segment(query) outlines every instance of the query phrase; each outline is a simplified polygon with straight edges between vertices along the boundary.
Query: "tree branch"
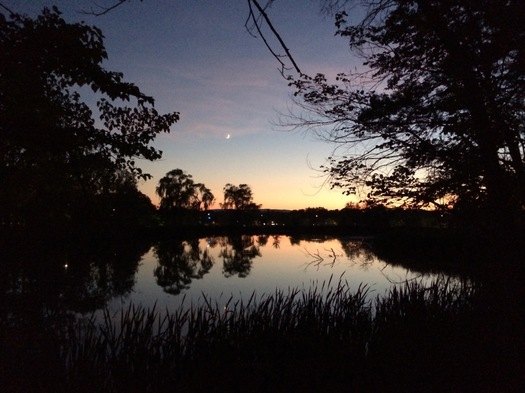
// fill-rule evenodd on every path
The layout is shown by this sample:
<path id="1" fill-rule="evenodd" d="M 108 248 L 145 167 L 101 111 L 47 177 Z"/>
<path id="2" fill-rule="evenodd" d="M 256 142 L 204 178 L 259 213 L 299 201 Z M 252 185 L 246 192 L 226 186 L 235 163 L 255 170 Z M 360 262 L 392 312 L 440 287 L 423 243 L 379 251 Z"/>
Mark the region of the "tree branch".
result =
<path id="1" fill-rule="evenodd" d="M 90 10 L 92 11 L 80 11 L 80 13 L 89 15 L 100 16 L 104 15 L 110 12 L 125 3 L 129 1 L 130 0 L 118 0 L 116 3 L 109 7 L 105 7 L 95 4 L 98 8 L 102 10 L 97 12 L 92 9 Z M 138 0 L 141 2 L 144 0 Z"/>
<path id="2" fill-rule="evenodd" d="M 2 3 L 0 3 L 0 7 L 4 9 L 10 13 L 11 15 L 15 15 L 15 13 L 10 9 Z"/>
<path id="3" fill-rule="evenodd" d="M 265 10 L 265 8 L 261 7 L 257 0 L 248 0 L 249 10 L 249 14 L 248 19 L 253 21 L 254 25 L 263 41 L 268 49 L 271 53 L 278 61 L 281 65 L 281 73 L 284 77 L 284 71 L 286 67 L 284 63 L 281 59 L 282 56 L 277 53 L 273 50 L 260 29 L 259 22 L 258 22 L 252 7 L 252 3 L 256 7 L 259 14 L 264 20 L 270 29 L 275 38 L 277 39 L 280 45 L 283 49 L 286 55 L 292 64 L 297 73 L 302 74 L 295 60 L 289 51 L 280 35 L 274 27 Z M 245 26 L 249 32 L 249 29 L 246 22 Z"/>

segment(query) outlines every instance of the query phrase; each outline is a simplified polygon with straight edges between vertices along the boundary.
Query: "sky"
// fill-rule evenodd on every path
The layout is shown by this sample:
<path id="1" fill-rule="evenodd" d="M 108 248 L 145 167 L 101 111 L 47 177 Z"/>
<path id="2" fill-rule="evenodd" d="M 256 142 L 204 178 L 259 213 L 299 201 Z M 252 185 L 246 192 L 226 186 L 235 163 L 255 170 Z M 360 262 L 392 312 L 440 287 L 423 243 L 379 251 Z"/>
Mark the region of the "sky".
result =
<path id="1" fill-rule="evenodd" d="M 111 6 L 116 0 L 1 0 L 3 4 L 15 12 L 36 16 L 44 6 L 57 5 L 67 22 L 83 22 L 101 28 L 109 58 L 104 65 L 107 70 L 123 72 L 126 80 L 135 83 L 145 93 L 154 97 L 158 112 L 180 112 L 180 119 L 171 129 L 171 133 L 159 135 L 152 145 L 163 151 L 163 159 L 153 162 L 141 161 L 139 166 L 154 178 L 139 184 L 139 189 L 158 204 L 155 188 L 160 178 L 173 169 L 179 168 L 192 175 L 195 181 L 206 185 L 216 197 L 215 209 L 223 200 L 223 187 L 228 183 L 250 185 L 255 202 L 268 209 L 301 209 L 309 207 L 340 209 L 353 199 L 326 185 L 326 178 L 317 170 L 331 154 L 335 146 L 319 140 L 304 130 L 291 131 L 278 125 L 282 115 L 295 108 L 292 99 L 293 90 L 279 72 L 279 64 L 267 49 L 261 39 L 252 37 L 244 27 L 248 12 L 247 0 L 132 0 L 102 16 L 86 15 L 80 11 L 99 10 L 98 6 Z M 355 63 L 343 38 L 336 37 L 333 19 L 320 13 L 320 0 L 276 0 L 268 14 L 303 72 L 311 75 L 320 72 L 331 75 L 348 70 Z"/>

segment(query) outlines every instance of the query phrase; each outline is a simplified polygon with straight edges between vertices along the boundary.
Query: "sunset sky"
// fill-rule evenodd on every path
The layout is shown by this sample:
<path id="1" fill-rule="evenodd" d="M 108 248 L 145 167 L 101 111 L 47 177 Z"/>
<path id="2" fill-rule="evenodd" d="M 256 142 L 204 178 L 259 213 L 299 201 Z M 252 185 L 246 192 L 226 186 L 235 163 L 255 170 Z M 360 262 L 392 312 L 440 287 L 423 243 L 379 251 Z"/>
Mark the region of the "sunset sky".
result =
<path id="1" fill-rule="evenodd" d="M 191 174 L 196 182 L 204 183 L 217 197 L 216 208 L 223 198 L 222 189 L 226 183 L 248 183 L 253 190 L 255 202 L 272 209 L 299 209 L 309 207 L 342 208 L 350 198 L 323 185 L 325 179 L 314 169 L 325 163 L 335 146 L 316 140 L 313 135 L 299 131 L 292 132 L 278 126 L 279 113 L 287 113 L 294 106 L 290 96 L 293 92 L 279 73 L 279 65 L 265 47 L 261 39 L 250 36 L 244 26 L 248 13 L 247 0 L 131 0 L 108 14 L 97 17 L 83 14 L 79 12 L 113 4 L 114 0 L 2 0 L 3 4 L 17 12 L 34 16 L 45 6 L 57 5 L 68 22 L 82 21 L 102 28 L 109 57 L 106 69 L 123 72 L 126 80 L 136 83 L 145 93 L 154 96 L 159 112 L 179 111 L 182 119 L 173 126 L 170 135 L 160 135 L 153 144 L 164 152 L 162 160 L 153 163 L 145 162 L 140 166 L 154 178 L 140 185 L 140 189 L 150 197 L 154 203 L 159 203 L 154 190 L 159 179 L 168 171 L 179 168 Z M 344 39 L 334 36 L 335 30 L 333 19 L 320 14 L 320 0 L 277 0 L 268 12 L 303 72 L 310 74 L 321 72 L 332 75 L 355 66 Z"/>

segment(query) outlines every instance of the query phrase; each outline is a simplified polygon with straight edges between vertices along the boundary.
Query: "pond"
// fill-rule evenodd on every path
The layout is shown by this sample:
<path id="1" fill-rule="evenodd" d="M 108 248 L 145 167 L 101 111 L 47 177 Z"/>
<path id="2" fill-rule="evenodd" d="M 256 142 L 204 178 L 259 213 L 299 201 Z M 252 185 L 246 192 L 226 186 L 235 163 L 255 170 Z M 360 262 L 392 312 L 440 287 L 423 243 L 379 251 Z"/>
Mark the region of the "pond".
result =
<path id="1" fill-rule="evenodd" d="M 432 280 L 436 275 L 418 273 L 399 266 L 393 266 L 374 255 L 367 238 L 298 238 L 289 236 L 243 235 L 168 241 L 156 244 L 142 256 L 136 272 L 134 285 L 130 292 L 112 299 L 109 303 L 110 309 L 119 309 L 132 303 L 150 307 L 154 305 L 159 309 L 172 309 L 181 305 L 198 304 L 205 299 L 226 303 L 229 299 L 246 301 L 254 294 L 258 297 L 273 294 L 276 290 L 287 291 L 291 289 L 309 290 L 316 287 L 320 289 L 324 285 L 337 286 L 340 280 L 347 281 L 351 289 L 357 289 L 365 284 L 371 297 L 385 293 L 391 286 L 415 279 Z"/>
<path id="2" fill-rule="evenodd" d="M 381 295 L 393 285 L 416 279 L 428 281 L 438 277 L 433 274 L 423 274 L 398 265 L 393 265 L 377 256 L 369 238 L 339 238 L 327 236 L 247 235 L 192 238 L 174 238 L 162 241 L 82 242 L 55 244 L 33 241 L 1 248 L 0 285 L 7 306 L 2 312 L 8 315 L 20 314 L 19 318 L 27 318 L 26 312 L 41 314 L 57 308 L 81 314 L 88 314 L 106 307 L 113 311 L 117 311 L 131 304 L 171 311 L 181 305 L 199 304 L 204 300 L 226 303 L 230 298 L 248 300 L 254 293 L 258 297 L 274 294 L 276 290 L 286 291 L 296 289 L 306 291 L 328 285 L 335 286 L 342 280 L 348 283 L 352 291 L 365 284 L 370 297 Z"/>
<path id="3" fill-rule="evenodd" d="M 106 391 L 108 386 L 153 386 L 155 392 L 196 385 L 195 391 L 245 391 L 269 380 L 263 391 L 287 377 L 283 391 L 299 386 L 306 391 L 313 382 L 316 391 L 340 391 L 354 383 L 384 391 L 383 386 L 376 385 L 378 373 L 388 386 L 402 376 L 396 391 L 402 391 L 415 382 L 419 390 L 448 381 L 443 390 L 453 390 L 458 381 L 475 381 L 479 369 L 498 388 L 511 374 L 519 375 L 523 338 L 522 320 L 523 276 L 491 275 L 480 286 L 459 274 L 452 277 L 438 271 L 429 256 L 423 242 L 408 238 L 404 243 L 389 235 L 387 241 L 376 238 L 319 236 L 233 235 L 216 237 L 182 237 L 160 240 L 135 239 L 50 242 L 24 239 L 17 244 L 6 241 L 0 249 L 0 328 L 5 334 L 3 357 L 18 382 L 28 379 L 28 375 L 51 376 L 50 385 L 64 383 L 69 388 L 48 391 L 73 391 L 82 385 L 93 391 Z M 369 307 L 361 296 L 350 296 L 365 285 L 370 300 L 396 285 L 403 285 L 407 291 L 397 291 Z M 431 241 L 431 249 L 447 249 L 445 256 L 458 249 L 449 243 Z M 426 282 L 443 279 L 437 286 L 404 286 L 408 279 Z M 239 300 L 249 302 L 254 292 L 262 308 L 237 306 Z M 336 287 L 341 279 L 345 284 L 337 297 L 329 296 L 327 287 Z M 186 310 L 178 307 L 212 302 L 212 306 Z M 133 309 L 127 306 L 155 307 L 155 312 Z M 293 290 L 316 291 L 312 297 Z M 493 370 L 498 371 L 499 378 L 493 382 Z M 503 360 L 493 353 L 509 354 Z"/>

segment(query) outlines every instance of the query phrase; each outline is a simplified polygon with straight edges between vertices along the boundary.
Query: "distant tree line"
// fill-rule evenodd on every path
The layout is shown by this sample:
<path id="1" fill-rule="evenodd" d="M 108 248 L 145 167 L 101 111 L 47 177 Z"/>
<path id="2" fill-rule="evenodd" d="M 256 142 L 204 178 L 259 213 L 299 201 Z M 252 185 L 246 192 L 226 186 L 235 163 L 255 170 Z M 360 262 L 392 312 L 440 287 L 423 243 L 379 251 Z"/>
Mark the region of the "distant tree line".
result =
<path id="1" fill-rule="evenodd" d="M 164 224 L 173 225 L 187 225 L 196 226 L 211 223 L 210 215 L 203 214 L 215 203 L 215 197 L 209 188 L 202 183 L 195 183 L 192 175 L 180 169 L 173 169 L 161 178 L 156 188 L 156 193 L 160 198 L 159 215 Z M 251 187 L 246 184 L 235 185 L 228 183 L 223 187 L 224 200 L 220 205 L 222 209 L 231 211 L 227 216 L 232 217 L 231 222 L 253 222 L 254 212 L 258 210 L 262 205 L 255 203 Z"/>
<path id="2" fill-rule="evenodd" d="M 233 228 L 254 227 L 268 231 L 284 231 L 299 228 L 319 229 L 330 227 L 353 230 L 412 226 L 417 227 L 445 227 L 450 220 L 442 212 L 397 208 L 388 208 L 383 205 L 363 202 L 355 203 L 349 202 L 342 210 L 328 210 L 322 207 L 294 210 L 262 209 L 262 205 L 255 203 L 250 185 L 245 184 L 235 185 L 228 183 L 223 188 L 223 202 L 219 203 L 220 209 L 209 209 L 215 201 L 215 196 L 205 185 L 194 181 L 192 175 L 180 169 L 174 169 L 159 180 L 156 191 L 160 199 L 158 214 L 161 224 L 170 227 L 222 227 Z"/>

